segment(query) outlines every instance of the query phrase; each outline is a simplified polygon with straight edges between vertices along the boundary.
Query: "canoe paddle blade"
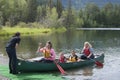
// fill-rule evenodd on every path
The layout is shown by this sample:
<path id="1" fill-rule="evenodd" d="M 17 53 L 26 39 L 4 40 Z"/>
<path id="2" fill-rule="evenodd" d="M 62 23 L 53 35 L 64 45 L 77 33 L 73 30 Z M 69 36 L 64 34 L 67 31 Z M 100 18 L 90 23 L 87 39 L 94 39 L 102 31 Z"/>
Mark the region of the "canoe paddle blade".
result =
<path id="1" fill-rule="evenodd" d="M 95 64 L 100 67 L 103 67 L 103 64 L 101 62 L 97 61 L 95 61 Z"/>
<path id="2" fill-rule="evenodd" d="M 89 58 L 90 60 L 94 61 L 97 66 L 102 67 L 103 67 L 103 64 L 100 62 L 93 59 Z"/>

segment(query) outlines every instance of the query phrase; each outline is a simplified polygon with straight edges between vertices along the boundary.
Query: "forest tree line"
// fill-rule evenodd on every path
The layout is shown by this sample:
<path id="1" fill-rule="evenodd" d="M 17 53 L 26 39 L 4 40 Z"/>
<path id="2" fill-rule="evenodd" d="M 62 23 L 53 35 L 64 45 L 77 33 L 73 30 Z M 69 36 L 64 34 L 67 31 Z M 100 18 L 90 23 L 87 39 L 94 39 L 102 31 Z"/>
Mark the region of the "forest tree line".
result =
<path id="1" fill-rule="evenodd" d="M 0 27 L 4 26 L 8 26 L 12 27 L 16 25 L 23 27 L 39 27 L 37 28 L 44 27 L 53 27 L 57 28 L 62 27 L 71 28 L 79 27 L 84 28 L 97 27 L 95 28 L 102 27 L 120 27 L 120 4 L 116 4 L 108 3 L 105 5 L 101 7 L 93 3 L 88 3 L 84 8 L 80 8 L 79 10 L 74 9 L 72 6 L 71 0 L 68 0 L 68 7 L 66 8 L 64 8 L 62 3 L 61 0 L 0 0 Z"/>

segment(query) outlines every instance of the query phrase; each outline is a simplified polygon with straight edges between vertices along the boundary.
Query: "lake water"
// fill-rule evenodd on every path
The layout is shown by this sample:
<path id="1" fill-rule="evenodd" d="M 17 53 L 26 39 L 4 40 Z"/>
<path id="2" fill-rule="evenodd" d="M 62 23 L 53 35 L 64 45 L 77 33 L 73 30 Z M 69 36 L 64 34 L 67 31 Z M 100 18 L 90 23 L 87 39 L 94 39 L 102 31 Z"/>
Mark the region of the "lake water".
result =
<path id="1" fill-rule="evenodd" d="M 105 55 L 104 63 L 104 67 L 102 68 L 97 68 L 96 66 L 92 66 L 86 67 L 80 69 L 74 70 L 68 70 L 69 75 L 63 76 L 62 77 L 66 79 L 73 80 L 119 80 L 120 76 L 120 39 L 120 31 L 118 30 L 98 30 L 97 31 L 93 30 L 70 30 L 69 31 L 62 33 L 43 34 L 42 35 L 22 36 L 21 39 L 22 39 L 18 50 L 17 51 L 17 56 L 23 58 L 27 59 L 29 58 L 33 58 L 39 56 L 41 56 L 41 54 L 37 54 L 36 52 L 38 45 L 39 42 L 43 43 L 44 46 L 46 42 L 46 41 L 50 40 L 53 44 L 53 48 L 55 49 L 57 55 L 59 55 L 59 52 L 62 51 L 67 55 L 69 55 L 71 50 L 75 49 L 77 53 L 80 53 L 81 49 L 82 50 L 84 42 L 87 41 L 89 41 L 92 45 L 94 49 L 94 53 L 97 54 L 104 53 Z M 0 38 L 0 55 L 6 56 L 5 49 L 5 47 L 4 49 L 6 43 L 10 37 L 11 36 L 7 37 L 8 36 L 4 37 L 3 36 L 1 37 Z"/>

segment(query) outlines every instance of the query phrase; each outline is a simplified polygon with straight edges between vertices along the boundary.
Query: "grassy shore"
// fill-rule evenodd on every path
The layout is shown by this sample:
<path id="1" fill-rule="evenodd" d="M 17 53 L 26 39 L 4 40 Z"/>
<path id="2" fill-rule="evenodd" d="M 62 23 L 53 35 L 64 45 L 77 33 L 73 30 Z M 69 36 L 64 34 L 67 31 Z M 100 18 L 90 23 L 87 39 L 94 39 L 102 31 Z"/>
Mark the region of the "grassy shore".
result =
<path id="1" fill-rule="evenodd" d="M 53 79 L 58 80 L 66 80 L 68 79 L 63 79 L 63 78 L 60 74 L 60 72 L 53 72 L 55 73 L 51 72 L 47 72 L 43 73 L 39 72 L 23 73 L 23 72 L 19 74 L 15 75 L 11 74 L 9 74 L 8 61 L 8 57 L 0 56 L 0 80 L 55 80 Z"/>
<path id="2" fill-rule="evenodd" d="M 4 27 L 0 29 L 0 36 L 11 35 L 12 35 L 17 32 L 19 32 L 24 35 L 33 35 L 42 34 L 56 32 L 63 32 L 67 30 L 64 28 L 56 28 L 58 29 L 52 28 L 28 28 L 14 27 Z"/>

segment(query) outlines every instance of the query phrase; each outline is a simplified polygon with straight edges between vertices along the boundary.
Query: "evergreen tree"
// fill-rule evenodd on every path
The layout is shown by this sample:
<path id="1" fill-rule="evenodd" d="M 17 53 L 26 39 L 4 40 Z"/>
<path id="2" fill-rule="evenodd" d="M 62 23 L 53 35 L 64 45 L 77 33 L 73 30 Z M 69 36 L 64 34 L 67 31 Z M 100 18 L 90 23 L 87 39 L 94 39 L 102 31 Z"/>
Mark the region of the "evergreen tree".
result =
<path id="1" fill-rule="evenodd" d="M 37 0 L 26 0 L 28 5 L 26 6 L 28 6 L 27 13 L 27 22 L 34 22 L 36 18 L 37 10 Z"/>
<path id="2" fill-rule="evenodd" d="M 61 0 L 57 0 L 57 7 L 56 5 L 57 9 L 56 7 L 58 15 L 58 19 L 61 17 L 63 9 L 62 8 L 62 4 Z"/>

